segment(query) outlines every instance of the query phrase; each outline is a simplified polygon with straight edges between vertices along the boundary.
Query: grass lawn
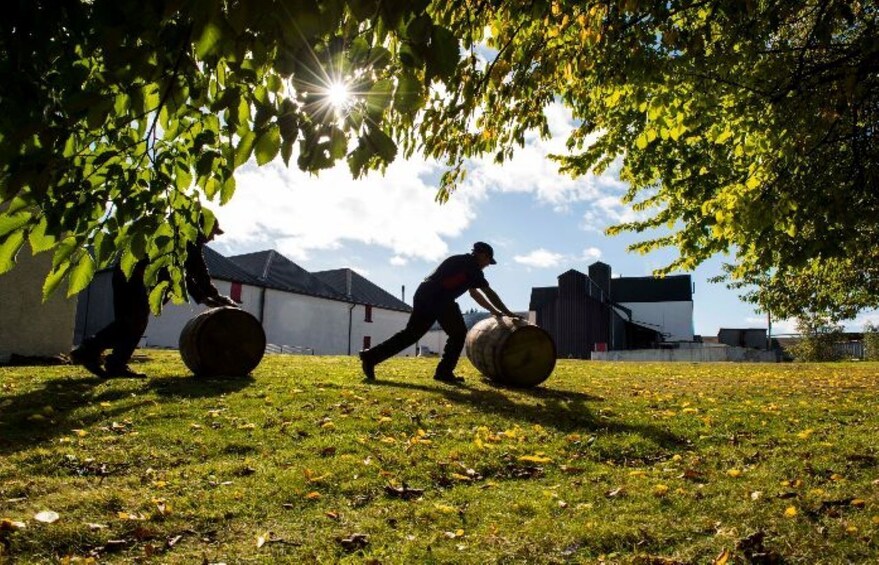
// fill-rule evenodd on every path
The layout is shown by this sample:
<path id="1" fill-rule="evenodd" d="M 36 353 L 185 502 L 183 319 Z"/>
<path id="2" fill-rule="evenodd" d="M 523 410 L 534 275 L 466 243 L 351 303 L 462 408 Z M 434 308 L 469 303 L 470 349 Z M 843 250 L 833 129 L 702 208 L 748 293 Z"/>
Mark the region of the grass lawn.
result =
<path id="1" fill-rule="evenodd" d="M 60 559 L 71 562 L 232 563 L 250 562 L 327 563 L 830 563 L 875 562 L 879 549 L 879 364 L 655 364 L 560 361 L 552 377 L 539 388 L 517 391 L 493 386 L 463 359 L 458 372 L 467 378 L 465 387 L 436 383 L 431 378 L 436 359 L 396 359 L 378 367 L 378 383 L 363 383 L 354 357 L 267 356 L 250 379 L 209 381 L 189 377 L 176 352 L 146 350 L 136 368 L 151 374 L 151 379 L 98 381 L 76 367 L 0 368 L 0 562 L 42 563 Z"/>

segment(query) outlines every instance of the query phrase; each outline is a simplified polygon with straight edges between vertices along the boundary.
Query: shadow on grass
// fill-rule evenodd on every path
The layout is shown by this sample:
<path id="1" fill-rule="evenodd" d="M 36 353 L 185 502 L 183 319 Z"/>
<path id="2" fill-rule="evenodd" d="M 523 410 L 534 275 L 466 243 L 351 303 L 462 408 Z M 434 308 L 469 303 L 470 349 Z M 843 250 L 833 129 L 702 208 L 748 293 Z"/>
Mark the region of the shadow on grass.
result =
<path id="1" fill-rule="evenodd" d="M 141 406 L 153 403 L 155 399 L 142 399 L 137 395 L 152 390 L 159 397 L 159 401 L 171 401 L 181 398 L 196 398 L 220 395 L 237 391 L 253 383 L 253 378 L 248 377 L 229 379 L 201 379 L 186 375 L 141 379 L 114 379 L 104 380 L 93 377 L 82 377 L 55 379 L 44 382 L 43 387 L 16 395 L 5 396 L 0 401 L 0 455 L 11 454 L 51 440 L 56 437 L 68 435 L 75 429 L 84 429 L 96 423 L 124 417 L 129 412 Z M 100 406 L 100 410 L 82 413 L 76 411 L 91 406 Z M 101 385 L 110 385 L 100 390 L 94 390 Z M 117 382 L 122 386 L 111 386 Z M 101 403 L 111 403 L 107 407 Z"/>
<path id="2" fill-rule="evenodd" d="M 150 379 L 146 384 L 158 395 L 169 399 L 184 398 L 198 398 L 221 395 L 238 391 L 256 382 L 251 376 L 228 378 L 203 378 L 190 376 L 180 377 L 173 377 L 163 377 Z"/>
<path id="3" fill-rule="evenodd" d="M 506 388 L 496 385 L 490 390 L 472 388 L 466 385 L 428 385 L 406 382 L 376 380 L 370 386 L 382 386 L 439 393 L 451 402 L 470 405 L 476 410 L 490 412 L 531 424 L 537 424 L 563 432 L 590 432 L 598 434 L 616 434 L 629 433 L 639 435 L 664 448 L 673 448 L 687 445 L 687 440 L 655 425 L 647 424 L 631 424 L 605 418 L 597 419 L 586 402 L 599 402 L 604 399 L 583 393 L 542 388 L 525 389 L 515 388 Z M 517 402 L 511 397 L 518 393 L 543 401 L 536 404 Z"/>

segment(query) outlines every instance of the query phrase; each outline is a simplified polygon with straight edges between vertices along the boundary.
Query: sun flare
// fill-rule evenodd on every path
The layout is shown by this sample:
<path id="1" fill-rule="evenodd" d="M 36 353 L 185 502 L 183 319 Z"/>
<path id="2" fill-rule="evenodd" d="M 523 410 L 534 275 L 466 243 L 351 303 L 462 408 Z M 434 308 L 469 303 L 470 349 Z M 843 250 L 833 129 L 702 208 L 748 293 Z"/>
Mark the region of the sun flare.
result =
<path id="1" fill-rule="evenodd" d="M 332 83 L 327 87 L 326 94 L 329 101 L 332 106 L 337 109 L 343 109 L 349 105 L 351 101 L 351 94 L 347 86 L 344 82 L 338 81 Z"/>

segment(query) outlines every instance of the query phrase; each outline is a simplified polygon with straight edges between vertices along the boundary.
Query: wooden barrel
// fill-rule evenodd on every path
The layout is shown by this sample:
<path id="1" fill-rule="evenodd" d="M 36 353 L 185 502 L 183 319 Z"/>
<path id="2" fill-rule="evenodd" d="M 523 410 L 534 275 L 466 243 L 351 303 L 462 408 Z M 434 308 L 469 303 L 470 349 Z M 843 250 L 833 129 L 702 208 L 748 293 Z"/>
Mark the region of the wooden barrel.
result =
<path id="1" fill-rule="evenodd" d="M 490 317 L 475 324 L 468 332 L 465 344 L 467 357 L 474 366 L 487 377 L 501 384 L 518 387 L 534 387 L 545 381 L 553 371 L 556 361 L 556 348 L 551 336 L 543 329 L 526 321 L 505 317 Z"/>
<path id="2" fill-rule="evenodd" d="M 266 337 L 262 326 L 254 316 L 243 310 L 233 307 L 220 307 L 206 310 L 188 321 L 181 332 L 179 340 L 179 351 L 185 364 L 196 376 L 211 377 L 227 376 L 232 377 L 247 375 L 258 365 L 264 355 L 266 344 Z"/>

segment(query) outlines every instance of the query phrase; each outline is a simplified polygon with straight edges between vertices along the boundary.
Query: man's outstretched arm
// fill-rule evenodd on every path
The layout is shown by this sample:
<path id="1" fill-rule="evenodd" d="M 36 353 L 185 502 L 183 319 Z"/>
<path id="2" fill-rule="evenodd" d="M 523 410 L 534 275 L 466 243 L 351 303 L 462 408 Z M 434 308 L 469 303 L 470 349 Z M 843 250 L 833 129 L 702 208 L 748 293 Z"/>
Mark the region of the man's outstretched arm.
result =
<path id="1" fill-rule="evenodd" d="M 496 316 L 520 317 L 518 315 L 509 310 L 497 294 L 489 287 L 478 289 L 470 289 L 469 293 L 474 300 L 481 306 Z"/>

